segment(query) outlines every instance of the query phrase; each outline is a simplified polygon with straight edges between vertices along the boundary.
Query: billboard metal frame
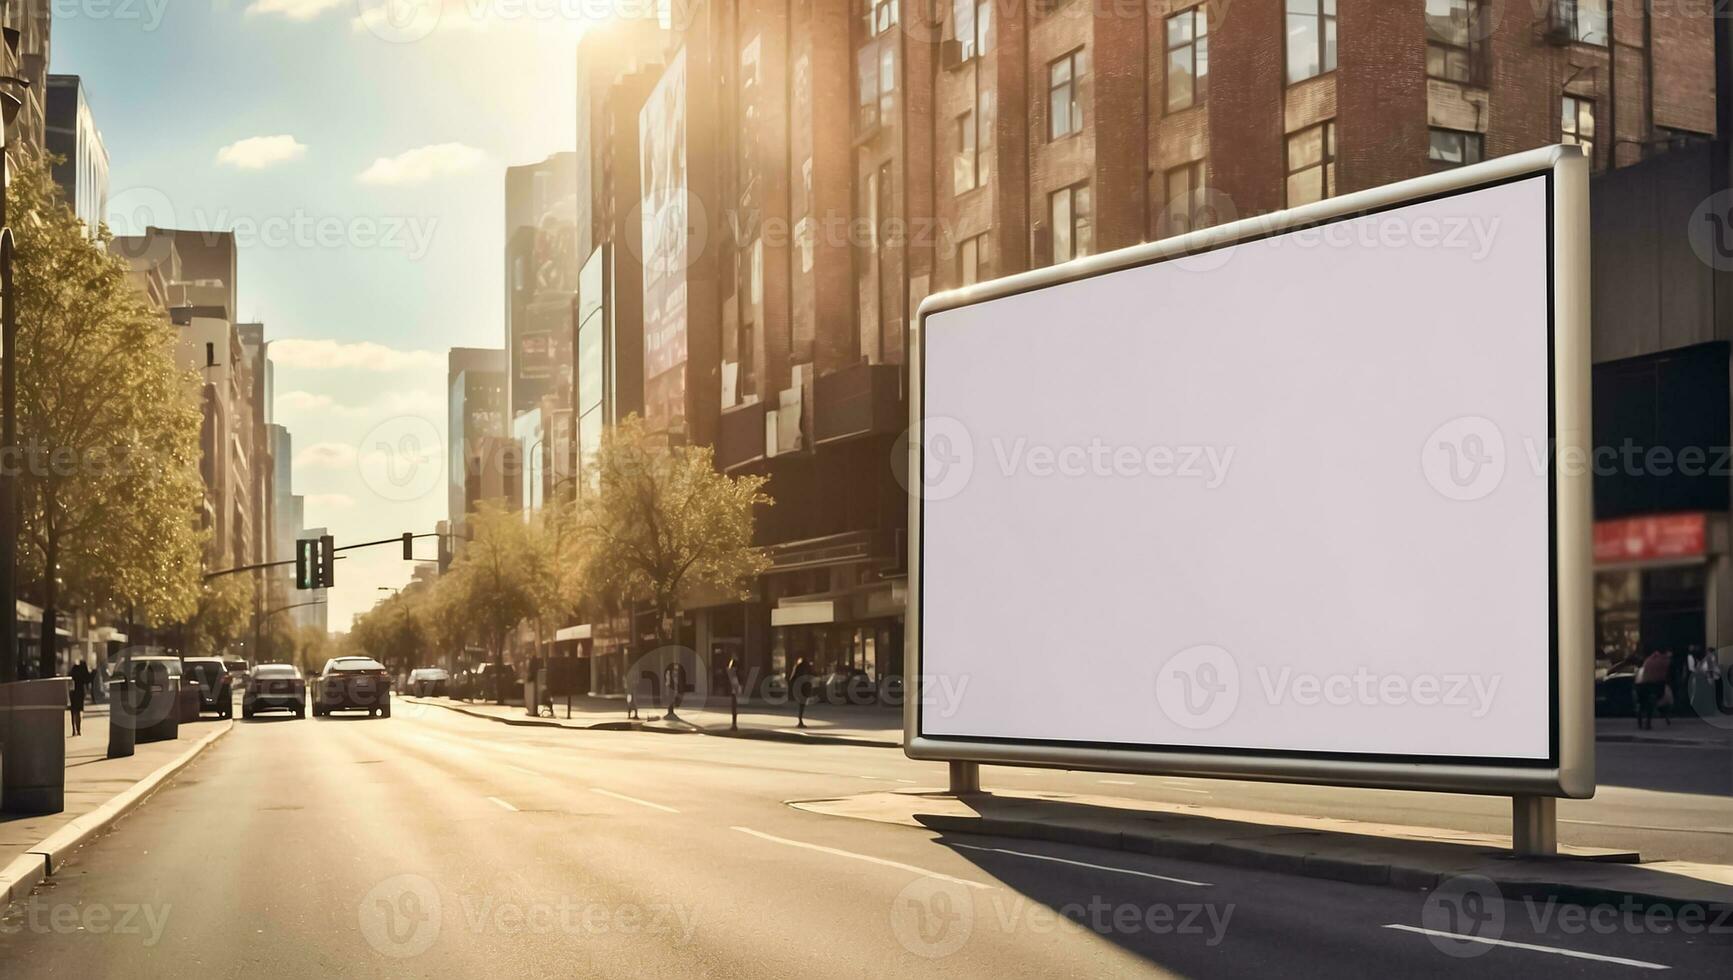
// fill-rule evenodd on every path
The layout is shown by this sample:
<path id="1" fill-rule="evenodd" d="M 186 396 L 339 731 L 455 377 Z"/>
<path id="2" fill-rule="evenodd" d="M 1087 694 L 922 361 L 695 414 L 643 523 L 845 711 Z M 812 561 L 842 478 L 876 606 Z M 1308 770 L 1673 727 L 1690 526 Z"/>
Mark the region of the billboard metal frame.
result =
<path id="1" fill-rule="evenodd" d="M 1526 798 L 1587 798 L 1594 794 L 1592 579 L 1592 476 L 1585 467 L 1559 467 L 1559 457 L 1590 459 L 1589 162 L 1577 146 L 1552 146 L 1359 192 L 929 296 L 918 308 L 910 365 L 910 555 L 906 626 L 904 750 L 913 759 L 952 762 L 954 783 L 973 788 L 972 765 L 995 764 L 1161 775 L 1178 775 L 1397 789 L 1509 795 Z M 1537 760 L 1298 752 L 1259 749 L 1124 745 L 1069 741 L 923 735 L 922 589 L 923 441 L 926 318 L 935 313 L 1262 239 L 1538 176 L 1548 180 L 1552 453 L 1548 460 L 1551 512 L 1552 580 L 1550 758 Z"/>

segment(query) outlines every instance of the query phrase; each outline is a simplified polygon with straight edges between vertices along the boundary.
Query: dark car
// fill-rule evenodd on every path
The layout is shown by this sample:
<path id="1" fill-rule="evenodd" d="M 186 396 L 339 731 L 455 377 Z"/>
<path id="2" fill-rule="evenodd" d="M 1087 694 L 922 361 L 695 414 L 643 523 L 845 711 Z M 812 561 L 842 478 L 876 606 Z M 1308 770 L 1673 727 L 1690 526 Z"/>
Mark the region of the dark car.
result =
<path id="1" fill-rule="evenodd" d="M 385 667 L 371 658 L 352 656 L 336 658 L 327 662 L 321 673 L 313 682 L 313 714 L 319 716 L 342 710 L 365 710 L 372 715 L 390 718 L 390 677 Z"/>
<path id="2" fill-rule="evenodd" d="M 304 718 L 306 709 L 306 683 L 297 667 L 290 664 L 263 664 L 252 668 L 248 675 L 243 695 L 243 718 L 252 718 L 260 711 L 291 710 L 296 718 Z"/>
<path id="3" fill-rule="evenodd" d="M 232 718 L 233 704 L 233 679 L 222 657 L 190 657 L 183 660 L 184 676 L 197 684 L 199 693 L 199 712 L 215 712 L 222 718 Z"/>

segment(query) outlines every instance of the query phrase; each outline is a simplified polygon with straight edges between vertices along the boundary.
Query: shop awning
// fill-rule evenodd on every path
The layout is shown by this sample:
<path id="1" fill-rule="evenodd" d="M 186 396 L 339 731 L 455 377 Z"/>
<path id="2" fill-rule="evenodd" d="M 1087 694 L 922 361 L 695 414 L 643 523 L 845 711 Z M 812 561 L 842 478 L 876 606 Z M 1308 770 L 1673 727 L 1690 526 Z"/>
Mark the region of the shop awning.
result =
<path id="1" fill-rule="evenodd" d="M 771 626 L 789 626 L 832 623 L 836 621 L 836 604 L 834 600 L 823 601 L 781 602 L 771 613 Z"/>

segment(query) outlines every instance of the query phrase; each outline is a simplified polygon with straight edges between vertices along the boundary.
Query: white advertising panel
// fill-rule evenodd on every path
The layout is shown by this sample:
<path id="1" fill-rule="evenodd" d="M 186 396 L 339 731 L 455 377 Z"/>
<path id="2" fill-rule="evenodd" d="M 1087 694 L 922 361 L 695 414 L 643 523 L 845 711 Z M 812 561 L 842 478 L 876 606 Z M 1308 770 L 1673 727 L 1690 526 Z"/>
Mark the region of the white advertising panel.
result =
<path id="1" fill-rule="evenodd" d="M 1581 629 L 1587 480 L 1554 451 L 1586 440 L 1586 308 L 1579 300 L 1575 152 L 1548 155 L 1321 206 L 1133 250 L 937 298 L 923 307 L 911 469 L 916 538 L 910 755 L 1489 790 L 1505 785 L 1581 793 L 1580 696 L 1590 653 Z M 1475 767 L 1500 773 L 1483 787 Z"/>

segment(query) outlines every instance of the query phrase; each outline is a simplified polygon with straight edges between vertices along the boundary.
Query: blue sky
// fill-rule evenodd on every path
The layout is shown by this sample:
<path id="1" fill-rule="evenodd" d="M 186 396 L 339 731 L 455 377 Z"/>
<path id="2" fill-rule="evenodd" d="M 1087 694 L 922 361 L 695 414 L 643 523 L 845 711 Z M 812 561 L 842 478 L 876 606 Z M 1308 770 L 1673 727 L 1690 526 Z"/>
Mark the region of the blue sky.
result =
<path id="1" fill-rule="evenodd" d="M 566 15 L 598 6 L 495 0 L 339 0 L 55 0 L 51 72 L 81 75 L 110 157 L 110 224 L 121 234 L 143 224 L 235 230 L 239 247 L 239 318 L 264 321 L 276 364 L 276 420 L 291 429 L 296 449 L 294 487 L 308 496 L 307 523 L 328 525 L 343 543 L 431 529 L 445 514 L 445 480 L 415 474 L 386 455 L 421 445 L 430 451 L 420 467 L 443 467 L 446 348 L 500 345 L 502 328 L 503 169 L 570 147 L 573 141 L 575 48 L 585 22 Z M 362 551 L 339 565 L 329 622 L 337 630 L 411 573 L 396 548 Z"/>

